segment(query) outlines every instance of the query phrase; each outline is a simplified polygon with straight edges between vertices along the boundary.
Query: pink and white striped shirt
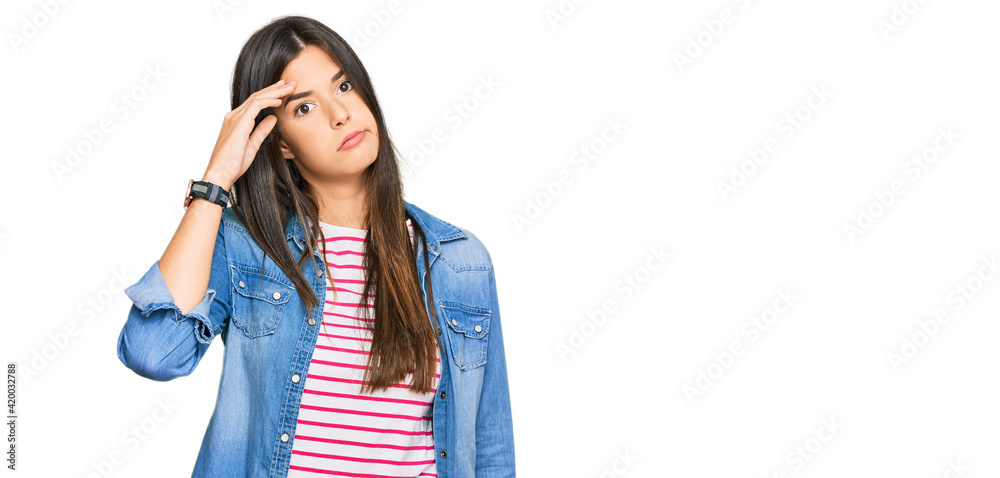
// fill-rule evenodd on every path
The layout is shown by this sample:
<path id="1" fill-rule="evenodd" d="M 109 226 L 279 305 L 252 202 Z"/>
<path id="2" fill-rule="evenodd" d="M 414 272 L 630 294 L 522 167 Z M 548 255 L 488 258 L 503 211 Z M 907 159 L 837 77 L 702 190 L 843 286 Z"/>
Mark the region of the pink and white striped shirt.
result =
<path id="1" fill-rule="evenodd" d="M 436 477 L 432 415 L 433 403 L 441 373 L 440 352 L 437 348 L 437 369 L 431 392 L 418 395 L 408 390 L 412 372 L 400 383 L 371 395 L 360 393 L 371 342 L 371 334 L 363 324 L 359 311 L 359 307 L 373 307 L 373 296 L 363 301 L 361 295 L 365 279 L 363 242 L 367 231 L 319 222 L 326 239 L 326 260 L 332 277 L 328 277 L 323 321 L 326 331 L 321 329 L 305 382 L 293 443 L 288 476 L 297 478 L 325 476 L 366 477 Z M 406 223 L 412 245 L 415 239 L 410 219 Z"/>

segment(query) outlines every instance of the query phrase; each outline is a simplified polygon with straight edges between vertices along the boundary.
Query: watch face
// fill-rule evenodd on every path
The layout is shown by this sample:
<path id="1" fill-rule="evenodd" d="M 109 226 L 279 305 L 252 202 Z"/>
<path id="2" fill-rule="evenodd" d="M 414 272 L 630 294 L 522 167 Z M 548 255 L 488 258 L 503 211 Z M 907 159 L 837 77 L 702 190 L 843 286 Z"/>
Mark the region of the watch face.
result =
<path id="1" fill-rule="evenodd" d="M 186 190 L 184 202 L 184 209 L 186 210 L 188 207 L 192 198 L 191 195 L 191 189 L 194 182 L 194 180 L 193 179 L 189 179 L 189 181 L 187 185 Z"/>

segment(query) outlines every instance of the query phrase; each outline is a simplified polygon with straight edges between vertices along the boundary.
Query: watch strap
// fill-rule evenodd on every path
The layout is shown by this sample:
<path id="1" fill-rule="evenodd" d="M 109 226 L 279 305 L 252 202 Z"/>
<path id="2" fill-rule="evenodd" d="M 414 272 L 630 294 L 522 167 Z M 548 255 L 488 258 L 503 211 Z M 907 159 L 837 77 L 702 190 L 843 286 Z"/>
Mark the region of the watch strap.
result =
<path id="1" fill-rule="evenodd" d="M 227 206 L 229 198 L 229 192 L 220 186 L 206 181 L 195 181 L 191 180 L 189 192 L 185 202 L 185 210 L 192 198 L 201 198 L 217 204 L 224 208 Z"/>

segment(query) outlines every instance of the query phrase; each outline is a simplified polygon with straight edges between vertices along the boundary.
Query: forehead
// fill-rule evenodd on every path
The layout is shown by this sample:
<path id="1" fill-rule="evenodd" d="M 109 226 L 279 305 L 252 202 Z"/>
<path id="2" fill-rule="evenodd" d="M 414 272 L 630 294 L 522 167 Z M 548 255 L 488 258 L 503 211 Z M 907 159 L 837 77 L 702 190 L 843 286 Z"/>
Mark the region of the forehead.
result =
<path id="1" fill-rule="evenodd" d="M 282 73 L 281 78 L 286 81 L 295 81 L 300 85 L 305 86 L 309 80 L 320 81 L 324 78 L 329 78 L 328 73 L 336 72 L 340 70 L 340 65 L 328 54 L 322 49 L 314 45 L 307 45 L 304 50 L 292 60 L 291 60 Z"/>

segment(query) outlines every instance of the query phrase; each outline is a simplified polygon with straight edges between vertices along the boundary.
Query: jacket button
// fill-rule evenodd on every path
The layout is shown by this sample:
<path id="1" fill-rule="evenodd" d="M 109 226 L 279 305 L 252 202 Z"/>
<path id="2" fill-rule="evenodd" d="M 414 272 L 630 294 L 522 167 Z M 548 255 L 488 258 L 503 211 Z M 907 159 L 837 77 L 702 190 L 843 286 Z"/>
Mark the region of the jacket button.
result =
<path id="1" fill-rule="evenodd" d="M 457 326 L 458 324 L 456 320 L 454 319 L 452 319 L 451 322 L 453 326 Z"/>
<path id="2" fill-rule="evenodd" d="M 440 395 L 440 399 L 441 397 L 442 399 L 446 397 L 446 391 L 441 391 Z"/>
<path id="3" fill-rule="evenodd" d="M 442 449 L 440 453 L 440 456 L 444 458 L 445 457 L 447 456 L 447 452 L 446 451 Z"/>
<path id="4" fill-rule="evenodd" d="M 323 271 L 321 268 L 317 268 L 316 270 L 316 274 L 318 278 L 319 277 L 323 275 Z"/>
<path id="5" fill-rule="evenodd" d="M 316 322 L 311 316 L 308 320 L 309 325 L 313 326 L 316 325 Z"/>
<path id="6" fill-rule="evenodd" d="M 291 378 L 291 379 L 293 383 L 297 383 L 300 381 L 300 377 L 298 374 L 294 374 Z"/>
<path id="7" fill-rule="evenodd" d="M 474 329 L 477 333 L 482 331 L 482 329 L 480 325 L 476 325 L 474 328 Z"/>
<path id="8" fill-rule="evenodd" d="M 242 280 L 238 282 L 238 284 L 240 288 L 244 288 L 245 286 L 245 284 Z"/>
<path id="9" fill-rule="evenodd" d="M 272 297 L 276 300 L 280 299 L 281 295 L 279 291 L 278 293 L 277 291 L 272 294 Z"/>
<path id="10" fill-rule="evenodd" d="M 280 438 L 282 442 L 286 442 L 289 440 L 289 436 L 287 433 L 283 433 Z"/>

